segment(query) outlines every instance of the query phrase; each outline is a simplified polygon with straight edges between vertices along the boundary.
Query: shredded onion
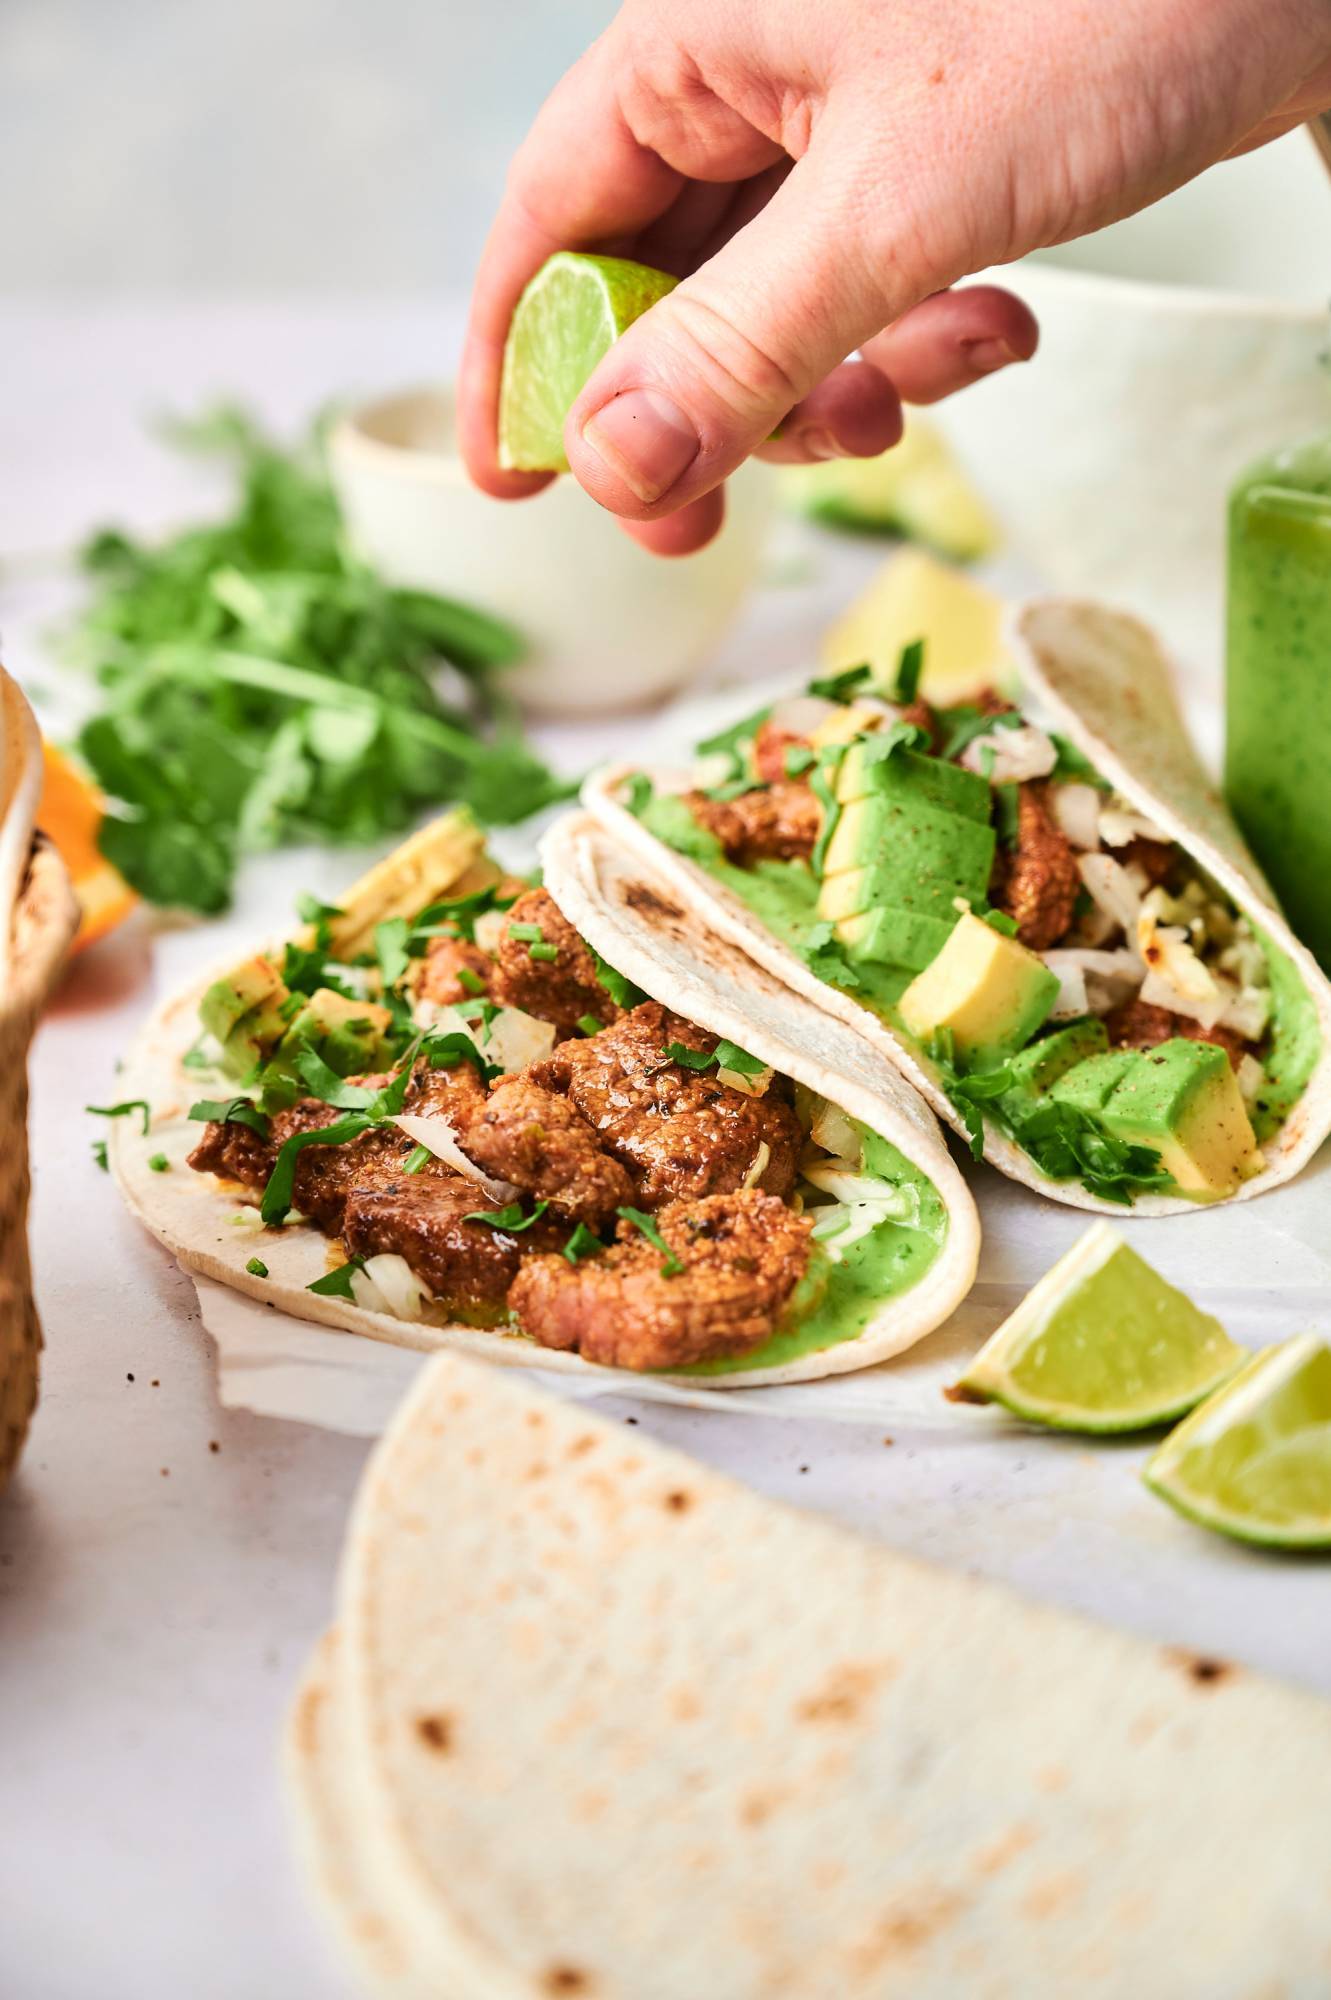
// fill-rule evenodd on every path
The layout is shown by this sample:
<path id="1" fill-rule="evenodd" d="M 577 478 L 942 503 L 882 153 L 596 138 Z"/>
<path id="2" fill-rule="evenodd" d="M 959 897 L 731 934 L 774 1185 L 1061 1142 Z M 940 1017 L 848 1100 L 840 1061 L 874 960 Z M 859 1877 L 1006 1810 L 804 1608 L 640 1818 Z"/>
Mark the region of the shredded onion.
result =
<path id="1" fill-rule="evenodd" d="M 771 1066 L 767 1066 L 753 1075 L 718 1067 L 717 1076 L 719 1082 L 748 1096 L 761 1097 L 765 1094 L 775 1073 Z"/>
<path id="2" fill-rule="evenodd" d="M 810 1136 L 816 1145 L 836 1159 L 858 1163 L 862 1152 L 862 1137 L 854 1121 L 838 1106 L 824 1099 L 815 1099 L 816 1108 L 811 1121 Z"/>
<path id="3" fill-rule="evenodd" d="M 1270 1017 L 1271 999 L 1269 989 L 1248 987 L 1241 990 L 1228 1000 L 1219 1018 L 1219 1025 L 1232 1030 L 1248 1041 L 1258 1041 L 1265 1031 Z"/>
<path id="4" fill-rule="evenodd" d="M 505 909 L 492 909 L 484 912 L 475 919 L 474 934 L 476 945 L 490 956 L 496 956 L 507 935 L 510 912 Z"/>
<path id="5" fill-rule="evenodd" d="M 350 1281 L 354 1302 L 364 1310 L 383 1312 L 398 1319 L 414 1322 L 421 1320 L 424 1304 L 433 1298 L 433 1294 L 416 1275 L 403 1257 L 396 1253 L 381 1253 L 366 1259 L 363 1269 L 353 1270 Z"/>
<path id="6" fill-rule="evenodd" d="M 760 1141 L 753 1160 L 740 1185 L 745 1189 L 753 1188 L 758 1183 L 770 1162 L 771 1154 L 770 1144 L 766 1141 Z"/>
<path id="7" fill-rule="evenodd" d="M 886 1181 L 855 1171 L 844 1160 L 833 1160 L 803 1169 L 803 1178 L 813 1186 L 844 1203 L 860 1204 L 868 1202 L 883 1207 L 886 1212 L 902 1215 L 910 1206 L 909 1191 Z"/>
<path id="8" fill-rule="evenodd" d="M 1072 961 L 1069 954 L 1052 951 L 1041 954 L 1046 967 L 1059 979 L 1059 989 L 1050 1011 L 1050 1017 L 1054 1020 L 1075 1018 L 1089 1012 L 1085 969 Z"/>
<path id="9" fill-rule="evenodd" d="M 1193 1018 L 1208 1028 L 1214 1026 L 1225 1008 L 1227 996 L 1189 943 L 1186 933 L 1177 927 L 1160 925 L 1151 910 L 1143 909 L 1137 923 L 1137 945 L 1147 968 L 1140 995 L 1144 1001 Z"/>
<path id="10" fill-rule="evenodd" d="M 1104 853 L 1087 853 L 1077 857 L 1077 865 L 1084 887 L 1096 906 L 1119 927 L 1132 936 L 1136 929 L 1142 900 L 1123 866 Z"/>
<path id="11" fill-rule="evenodd" d="M 1100 845 L 1100 795 L 1095 786 L 1079 781 L 1055 785 L 1050 792 L 1050 801 L 1056 822 L 1072 846 L 1082 851 L 1093 851 Z"/>
<path id="12" fill-rule="evenodd" d="M 1138 838 L 1161 844 L 1172 844 L 1171 836 L 1164 832 L 1148 818 L 1120 801 L 1116 800 L 1100 810 L 1100 834 L 1105 843 L 1114 847 L 1126 846 Z"/>
<path id="13" fill-rule="evenodd" d="M 426 1115 L 406 1115 L 395 1118 L 392 1123 L 415 1143 L 421 1145 L 456 1171 L 477 1182 L 492 1199 L 501 1204 L 515 1197 L 519 1191 L 515 1185 L 488 1175 L 466 1156 L 449 1121 L 439 1113 Z"/>
<path id="14" fill-rule="evenodd" d="M 1024 782 L 1047 776 L 1057 764 L 1057 751 L 1049 736 L 1035 725 L 1024 724 L 1016 728 L 995 730 L 974 738 L 962 753 L 961 763 L 971 770 L 988 776 L 992 783 Z M 991 767 L 987 754 L 990 750 L 993 754 Z"/>
<path id="15" fill-rule="evenodd" d="M 1238 1086 L 1245 1103 L 1251 1103 L 1260 1092 L 1266 1081 L 1265 1072 L 1261 1063 L 1250 1053 L 1245 1053 L 1241 1059 L 1236 1074 Z"/>
<path id="16" fill-rule="evenodd" d="M 492 1018 L 484 1045 L 487 1058 L 499 1064 L 505 1072 L 515 1072 L 549 1056 L 555 1044 L 556 1032 L 553 1024 L 540 1020 L 520 1009 L 504 1006 Z"/>

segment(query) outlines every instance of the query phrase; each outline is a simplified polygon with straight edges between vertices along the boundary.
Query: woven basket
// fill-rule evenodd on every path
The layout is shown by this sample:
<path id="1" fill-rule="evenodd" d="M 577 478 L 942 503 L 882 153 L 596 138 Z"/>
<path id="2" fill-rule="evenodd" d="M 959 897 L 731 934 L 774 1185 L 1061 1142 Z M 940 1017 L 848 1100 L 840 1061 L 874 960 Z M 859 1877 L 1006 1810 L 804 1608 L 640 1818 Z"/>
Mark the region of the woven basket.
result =
<path id="1" fill-rule="evenodd" d="M 0 1486 L 18 1456 L 36 1400 L 41 1333 L 32 1294 L 26 1230 L 29 1184 L 27 1137 L 27 1054 L 40 1013 L 58 975 L 78 920 L 77 906 L 62 862 L 49 842 L 31 831 L 41 770 L 40 740 L 31 713 L 12 681 L 0 669 Z"/>

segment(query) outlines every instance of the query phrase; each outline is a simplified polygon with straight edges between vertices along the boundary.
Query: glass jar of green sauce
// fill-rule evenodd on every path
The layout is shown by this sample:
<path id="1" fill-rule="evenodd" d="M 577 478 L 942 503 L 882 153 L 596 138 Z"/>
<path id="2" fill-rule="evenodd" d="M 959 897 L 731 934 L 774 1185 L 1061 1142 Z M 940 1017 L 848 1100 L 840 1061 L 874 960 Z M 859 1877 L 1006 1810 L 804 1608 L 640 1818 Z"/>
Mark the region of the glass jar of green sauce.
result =
<path id="1" fill-rule="evenodd" d="M 1231 493 L 1229 516 L 1226 790 L 1236 818 L 1275 889 L 1296 932 L 1331 972 L 1331 433 L 1270 455 L 1246 470 Z"/>

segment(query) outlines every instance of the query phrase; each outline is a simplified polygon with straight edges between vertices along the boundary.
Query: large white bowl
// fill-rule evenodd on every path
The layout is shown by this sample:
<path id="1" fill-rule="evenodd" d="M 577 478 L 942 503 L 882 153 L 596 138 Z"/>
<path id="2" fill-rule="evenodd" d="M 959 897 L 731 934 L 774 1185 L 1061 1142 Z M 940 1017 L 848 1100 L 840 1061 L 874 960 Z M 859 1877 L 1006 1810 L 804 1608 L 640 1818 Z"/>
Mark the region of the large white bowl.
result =
<path id="1" fill-rule="evenodd" d="M 442 389 L 397 394 L 352 412 L 335 427 L 328 446 L 332 478 L 356 547 L 389 581 L 454 597 L 507 618 L 527 637 L 530 652 L 506 677 L 506 685 L 527 708 L 549 714 L 591 714 L 645 706 L 688 684 L 719 641 L 755 578 L 774 502 L 770 468 L 752 464 L 730 483 L 726 528 L 713 544 L 695 556 L 666 562 L 645 553 L 568 477 L 528 500 L 499 503 L 471 485 L 454 447 L 452 396 Z"/>
<path id="2" fill-rule="evenodd" d="M 1331 238 L 1331 190 L 1306 135 L 1297 133 L 1261 154 L 1223 165 L 1149 213 L 1053 255 L 989 274 L 1023 295 L 1041 321 L 1040 351 L 1030 366 L 1005 370 L 935 413 L 1006 521 L 1016 550 L 1045 581 L 1062 591 L 1112 598 L 1155 622 L 1184 666 L 1213 675 L 1222 654 L 1225 494 L 1244 464 L 1274 447 L 1331 425 L 1331 385 L 1320 362 L 1328 337 L 1326 244 Z"/>

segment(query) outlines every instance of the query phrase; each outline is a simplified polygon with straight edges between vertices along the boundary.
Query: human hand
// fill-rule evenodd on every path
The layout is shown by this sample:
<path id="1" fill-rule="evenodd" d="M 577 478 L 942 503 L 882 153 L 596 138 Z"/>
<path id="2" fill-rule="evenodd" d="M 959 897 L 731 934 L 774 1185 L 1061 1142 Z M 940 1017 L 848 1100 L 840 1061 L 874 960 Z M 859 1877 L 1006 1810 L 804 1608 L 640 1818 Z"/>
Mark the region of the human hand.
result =
<path id="1" fill-rule="evenodd" d="M 554 90 L 518 155 L 478 273 L 459 392 L 460 444 L 474 480 L 499 497 L 521 497 L 547 484 L 547 476 L 502 472 L 495 461 L 495 427 L 502 348 L 523 285 L 556 248 L 601 249 L 662 267 L 684 280 L 618 340 L 575 403 L 564 432 L 571 469 L 588 492 L 657 553 L 684 554 L 711 539 L 722 519 L 721 481 L 750 453 L 785 460 L 878 454 L 900 436 L 902 402 L 929 403 L 1036 349 L 1037 329 L 1025 306 L 994 286 L 946 290 L 963 276 L 1094 229 L 1148 204 L 1223 156 L 1276 135 L 1331 100 L 1331 11 L 1324 0 L 1123 0 L 1109 13 L 1067 0 L 752 0 L 627 0 L 612 25 Z"/>

